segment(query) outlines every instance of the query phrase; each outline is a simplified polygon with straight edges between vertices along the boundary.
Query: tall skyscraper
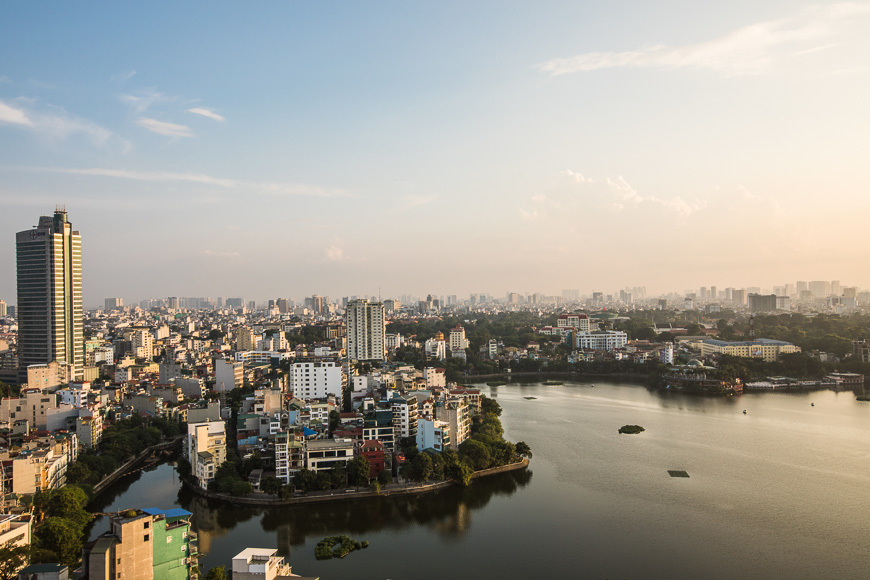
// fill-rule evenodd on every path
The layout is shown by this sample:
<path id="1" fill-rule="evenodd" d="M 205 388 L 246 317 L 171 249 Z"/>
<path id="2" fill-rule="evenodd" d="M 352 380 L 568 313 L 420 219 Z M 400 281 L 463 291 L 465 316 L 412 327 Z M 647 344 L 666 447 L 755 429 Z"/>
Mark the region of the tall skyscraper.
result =
<path id="1" fill-rule="evenodd" d="M 384 305 L 379 302 L 370 302 L 366 299 L 358 299 L 349 301 L 346 312 L 347 336 L 347 357 L 352 360 L 385 360 L 385 312 Z"/>
<path id="2" fill-rule="evenodd" d="M 78 231 L 74 231 L 63 207 L 58 207 L 53 216 L 41 216 L 36 228 L 16 233 L 19 342 L 19 381 L 26 382 L 27 366 L 52 362 L 74 365 L 74 376 L 81 379 L 84 362 L 81 251 L 81 238 Z"/>

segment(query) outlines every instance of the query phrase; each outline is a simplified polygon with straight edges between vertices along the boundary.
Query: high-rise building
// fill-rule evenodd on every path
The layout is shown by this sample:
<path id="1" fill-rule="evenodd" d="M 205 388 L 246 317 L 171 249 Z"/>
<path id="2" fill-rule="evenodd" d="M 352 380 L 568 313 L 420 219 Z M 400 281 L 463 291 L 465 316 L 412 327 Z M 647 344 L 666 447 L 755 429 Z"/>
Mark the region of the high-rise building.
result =
<path id="1" fill-rule="evenodd" d="M 771 312 L 777 310 L 777 295 L 773 294 L 767 295 L 762 295 L 754 293 L 748 294 L 748 304 L 751 312 Z"/>
<path id="2" fill-rule="evenodd" d="M 26 380 L 27 366 L 52 362 L 74 365 L 74 376 L 80 379 L 84 364 L 81 253 L 81 235 L 73 230 L 64 208 L 58 207 L 53 216 L 40 216 L 37 227 L 16 234 L 19 341 L 19 380 Z"/>
<path id="3" fill-rule="evenodd" d="M 369 302 L 366 298 L 349 301 L 346 312 L 347 336 L 347 357 L 352 360 L 385 360 L 385 312 L 384 305 L 379 302 Z"/>
<path id="4" fill-rule="evenodd" d="M 105 310 L 110 311 L 118 309 L 123 307 L 123 298 L 114 297 L 112 298 L 105 298 Z"/>

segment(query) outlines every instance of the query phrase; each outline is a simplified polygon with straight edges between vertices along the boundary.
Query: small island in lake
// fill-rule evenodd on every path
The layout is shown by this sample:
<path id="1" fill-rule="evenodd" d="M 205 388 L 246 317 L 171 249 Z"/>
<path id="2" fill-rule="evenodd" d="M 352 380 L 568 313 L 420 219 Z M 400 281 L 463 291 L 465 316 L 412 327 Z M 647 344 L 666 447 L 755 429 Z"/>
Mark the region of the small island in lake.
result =
<path id="1" fill-rule="evenodd" d="M 340 536 L 335 536 L 327 537 L 320 541 L 315 548 L 315 553 L 316 559 L 321 560 L 336 558 L 342 558 L 354 550 L 359 550 L 367 548 L 369 544 L 368 541 L 358 542 L 345 535 Z"/>
<path id="2" fill-rule="evenodd" d="M 643 427 L 638 425 L 623 425 L 619 430 L 619 434 L 637 434 L 646 430 Z"/>

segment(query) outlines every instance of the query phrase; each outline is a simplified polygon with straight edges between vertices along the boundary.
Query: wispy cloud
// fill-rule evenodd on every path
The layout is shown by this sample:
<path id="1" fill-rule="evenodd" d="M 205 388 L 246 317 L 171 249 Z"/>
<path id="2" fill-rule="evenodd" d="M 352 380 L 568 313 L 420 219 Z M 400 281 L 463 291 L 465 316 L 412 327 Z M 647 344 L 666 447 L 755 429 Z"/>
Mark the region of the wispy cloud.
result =
<path id="1" fill-rule="evenodd" d="M 160 121 L 150 118 L 140 118 L 135 122 L 139 125 L 148 130 L 161 135 L 179 137 L 193 137 L 192 130 L 188 126 L 172 123 Z"/>
<path id="2" fill-rule="evenodd" d="M 119 99 L 130 107 L 137 114 L 142 114 L 156 104 L 173 102 L 179 99 L 173 96 L 169 96 L 150 88 L 131 93 L 127 93 L 120 95 Z"/>
<path id="3" fill-rule="evenodd" d="M 191 108 L 187 110 L 188 112 L 203 116 L 212 119 L 216 121 L 224 122 L 226 118 L 210 110 L 203 108 Z"/>
<path id="4" fill-rule="evenodd" d="M 841 25 L 859 16 L 870 14 L 870 3 L 861 2 L 809 8 L 792 17 L 744 26 L 724 36 L 705 42 L 678 47 L 661 44 L 620 52 L 589 52 L 570 57 L 553 59 L 539 65 L 538 69 L 554 76 L 613 68 L 707 69 L 734 75 L 756 74 L 768 69 L 776 62 L 790 55 L 807 54 L 831 47 L 833 43 L 819 46 L 818 40 L 835 36 Z"/>
<path id="5" fill-rule="evenodd" d="M 117 178 L 149 182 L 181 182 L 198 183 L 230 188 L 239 186 L 239 182 L 235 180 L 215 177 L 203 174 L 167 172 L 156 172 L 101 168 L 87 168 L 83 169 L 67 168 L 36 167 L 38 168 L 27 168 L 32 171 L 47 173 L 57 173 Z"/>
<path id="6" fill-rule="evenodd" d="M 130 70 L 115 76 L 110 79 L 111 80 L 123 83 L 130 79 L 136 75 L 137 71 L 132 69 Z"/>
<path id="7" fill-rule="evenodd" d="M 57 107 L 39 108 L 31 101 L 19 99 L 17 103 L 12 104 L 7 102 L 0 101 L 0 124 L 8 124 L 23 127 L 51 141 L 57 141 L 62 140 L 74 134 L 81 134 L 88 138 L 97 145 L 103 145 L 113 136 L 112 132 L 88 120 L 71 115 L 62 109 Z M 124 142 L 124 147 L 129 145 Z"/>
<path id="8" fill-rule="evenodd" d="M 21 167 L 13 168 L 15 170 L 42 173 L 53 173 L 113 178 L 144 182 L 189 183 L 213 186 L 244 193 L 279 196 L 338 197 L 354 197 L 349 192 L 339 189 L 332 189 L 302 184 L 275 182 L 253 182 L 213 176 L 200 173 L 187 173 L 156 171 L 143 171 L 122 169 L 100 168 Z"/>

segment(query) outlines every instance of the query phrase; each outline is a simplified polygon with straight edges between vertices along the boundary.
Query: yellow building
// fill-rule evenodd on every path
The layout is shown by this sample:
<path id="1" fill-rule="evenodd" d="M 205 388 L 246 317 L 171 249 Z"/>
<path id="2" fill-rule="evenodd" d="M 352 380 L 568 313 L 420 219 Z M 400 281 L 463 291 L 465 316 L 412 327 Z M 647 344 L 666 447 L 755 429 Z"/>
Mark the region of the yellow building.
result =
<path id="1" fill-rule="evenodd" d="M 780 354 L 786 354 L 800 352 L 800 347 L 788 342 L 762 338 L 748 341 L 725 341 L 710 339 L 703 340 L 694 344 L 701 349 L 701 355 L 721 354 L 751 358 L 760 358 L 767 362 L 774 362 Z"/>

